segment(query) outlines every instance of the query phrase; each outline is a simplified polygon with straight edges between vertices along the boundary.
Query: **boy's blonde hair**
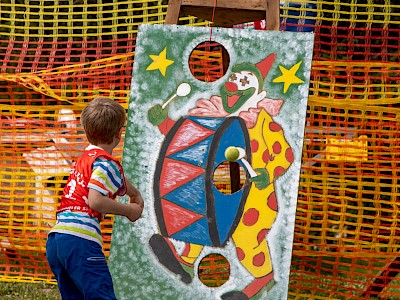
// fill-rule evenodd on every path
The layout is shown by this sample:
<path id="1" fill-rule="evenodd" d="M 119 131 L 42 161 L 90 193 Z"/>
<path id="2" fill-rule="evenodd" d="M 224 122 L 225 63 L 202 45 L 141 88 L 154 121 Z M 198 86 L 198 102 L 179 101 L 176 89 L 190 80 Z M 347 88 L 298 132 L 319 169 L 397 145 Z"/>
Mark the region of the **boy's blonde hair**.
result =
<path id="1" fill-rule="evenodd" d="M 87 138 L 91 144 L 95 145 L 104 144 L 111 144 L 117 135 L 119 130 L 124 126 L 126 119 L 126 113 L 124 108 L 118 103 L 106 97 L 99 97 L 92 100 L 83 110 L 81 116 L 81 123 L 85 131 Z"/>

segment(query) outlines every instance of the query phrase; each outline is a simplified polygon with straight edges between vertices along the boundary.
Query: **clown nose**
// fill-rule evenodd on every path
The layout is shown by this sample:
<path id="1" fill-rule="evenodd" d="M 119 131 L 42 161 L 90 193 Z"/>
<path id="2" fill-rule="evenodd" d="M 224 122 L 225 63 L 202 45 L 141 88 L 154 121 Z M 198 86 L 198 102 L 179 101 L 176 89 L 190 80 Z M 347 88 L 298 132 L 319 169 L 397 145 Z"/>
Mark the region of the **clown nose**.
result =
<path id="1" fill-rule="evenodd" d="M 225 85 L 226 89 L 230 92 L 236 92 L 238 89 L 237 85 L 235 83 L 231 82 L 226 82 Z"/>

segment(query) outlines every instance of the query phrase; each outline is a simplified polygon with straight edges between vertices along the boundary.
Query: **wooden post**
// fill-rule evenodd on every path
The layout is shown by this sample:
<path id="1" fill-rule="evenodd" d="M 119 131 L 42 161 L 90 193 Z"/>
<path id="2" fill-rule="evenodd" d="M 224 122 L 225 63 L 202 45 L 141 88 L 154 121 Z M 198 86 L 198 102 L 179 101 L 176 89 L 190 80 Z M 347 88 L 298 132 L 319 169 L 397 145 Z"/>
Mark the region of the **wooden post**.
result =
<path id="1" fill-rule="evenodd" d="M 231 182 L 231 192 L 232 194 L 240 190 L 241 189 L 240 167 L 239 163 L 235 162 L 229 162 L 230 176 Z"/>
<path id="2" fill-rule="evenodd" d="M 280 27 L 280 0 L 266 0 L 266 30 L 274 30 L 279 31 Z"/>
<path id="3" fill-rule="evenodd" d="M 167 12 L 165 20 L 165 24 L 178 24 L 178 23 L 180 12 L 182 1 L 183 0 L 169 0 L 168 5 Z"/>
<path id="4" fill-rule="evenodd" d="M 244 1 L 218 0 L 215 8 L 214 25 L 222 27 L 231 27 L 236 24 L 238 24 L 266 19 L 266 30 L 279 30 L 280 26 L 280 0 L 248 0 Z M 178 24 L 179 14 L 195 16 L 201 19 L 208 20 L 212 17 L 215 1 L 213 0 L 169 0 L 168 5 L 167 14 L 165 20 L 165 24 Z"/>

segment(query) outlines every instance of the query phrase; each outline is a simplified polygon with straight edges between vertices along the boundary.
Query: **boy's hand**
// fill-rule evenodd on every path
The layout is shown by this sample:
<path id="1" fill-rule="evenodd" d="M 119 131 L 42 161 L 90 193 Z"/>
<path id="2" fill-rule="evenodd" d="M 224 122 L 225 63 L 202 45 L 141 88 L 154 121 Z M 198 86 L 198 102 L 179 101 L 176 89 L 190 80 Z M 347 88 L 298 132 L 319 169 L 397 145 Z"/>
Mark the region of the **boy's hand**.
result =
<path id="1" fill-rule="evenodd" d="M 144 206 L 144 202 L 142 197 L 140 193 L 139 195 L 134 196 L 130 196 L 130 203 L 135 203 L 139 205 L 143 210 Z"/>
<path id="2" fill-rule="evenodd" d="M 127 211 L 126 216 L 131 222 L 135 222 L 136 221 L 141 217 L 143 210 L 137 203 L 130 203 L 129 202 Z"/>
<path id="3" fill-rule="evenodd" d="M 138 204 L 143 210 L 144 204 L 144 202 L 140 192 L 126 177 L 127 192 L 127 196 L 128 195 L 130 199 L 129 201 L 130 203 L 134 203 Z"/>

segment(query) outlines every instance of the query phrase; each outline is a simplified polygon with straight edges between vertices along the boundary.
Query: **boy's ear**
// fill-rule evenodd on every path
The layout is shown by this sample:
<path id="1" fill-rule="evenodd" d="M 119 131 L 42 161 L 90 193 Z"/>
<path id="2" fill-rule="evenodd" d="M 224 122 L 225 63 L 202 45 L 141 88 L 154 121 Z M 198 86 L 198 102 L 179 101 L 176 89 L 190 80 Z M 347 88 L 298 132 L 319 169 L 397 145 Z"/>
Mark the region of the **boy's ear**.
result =
<path id="1" fill-rule="evenodd" d="M 122 135 L 123 127 L 121 127 L 119 131 L 117 133 L 117 138 L 120 139 L 121 139 Z"/>

